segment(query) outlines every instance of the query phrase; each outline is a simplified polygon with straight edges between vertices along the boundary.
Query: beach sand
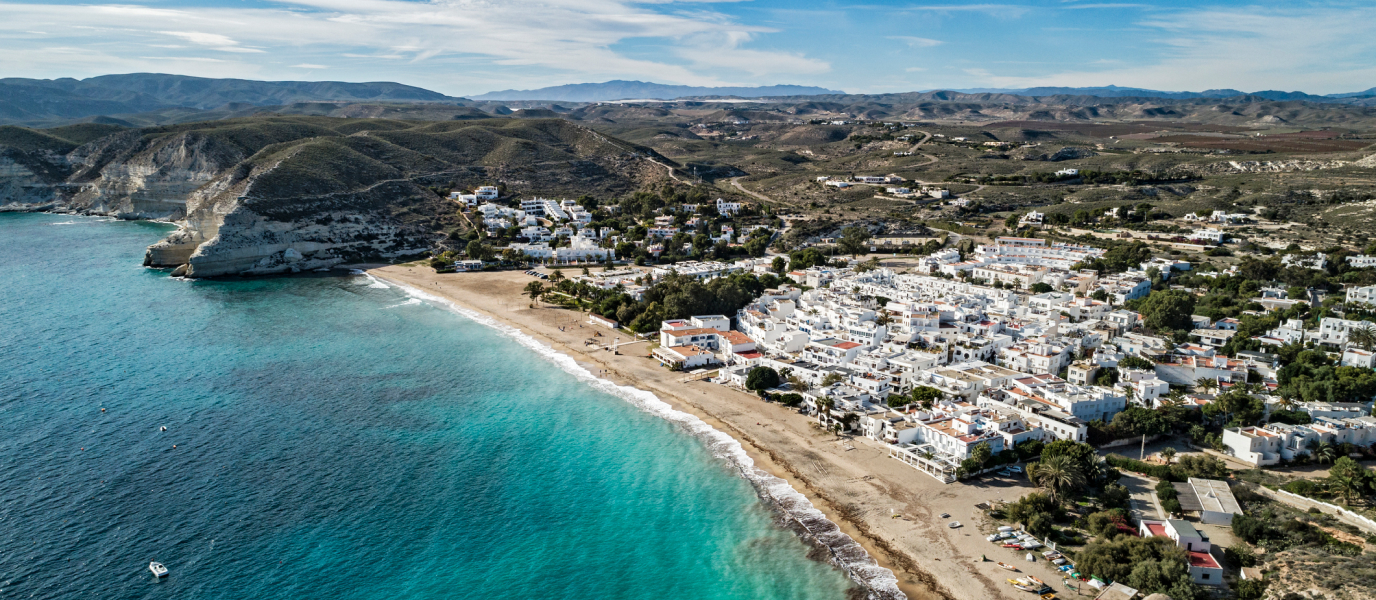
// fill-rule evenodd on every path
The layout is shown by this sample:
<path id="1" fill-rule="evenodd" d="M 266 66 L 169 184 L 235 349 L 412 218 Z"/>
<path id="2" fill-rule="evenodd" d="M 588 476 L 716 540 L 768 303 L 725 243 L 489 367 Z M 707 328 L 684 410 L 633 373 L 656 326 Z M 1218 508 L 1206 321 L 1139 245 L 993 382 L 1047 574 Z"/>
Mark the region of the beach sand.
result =
<path id="1" fill-rule="evenodd" d="M 1013 501 L 1031 489 L 1024 479 L 986 476 L 971 483 L 944 484 L 890 457 L 883 444 L 862 436 L 839 436 L 819 430 L 814 420 L 796 411 L 720 385 L 699 381 L 683 383 L 684 373 L 668 371 L 648 356 L 648 342 L 623 346 L 617 354 L 588 346 L 619 336 L 624 342 L 629 334 L 587 324 L 587 314 L 542 304 L 534 309 L 522 290 L 532 277 L 515 271 L 438 274 L 426 266 L 415 264 L 371 268 L 369 273 L 446 299 L 518 329 L 574 359 L 600 377 L 651 392 L 676 409 L 694 415 L 739 441 L 758 467 L 789 482 L 883 566 L 893 571 L 903 592 L 912 600 L 949 599 L 1029 598 L 1006 582 L 1013 574 L 998 567 L 994 561 L 1007 562 L 1052 584 L 1064 598 L 1075 594 L 1062 588 L 1059 574 L 1045 561 L 1023 562 L 1023 555 L 984 540 L 994 527 L 974 505 L 994 500 Z M 959 519 L 964 527 L 952 530 L 946 523 Z"/>

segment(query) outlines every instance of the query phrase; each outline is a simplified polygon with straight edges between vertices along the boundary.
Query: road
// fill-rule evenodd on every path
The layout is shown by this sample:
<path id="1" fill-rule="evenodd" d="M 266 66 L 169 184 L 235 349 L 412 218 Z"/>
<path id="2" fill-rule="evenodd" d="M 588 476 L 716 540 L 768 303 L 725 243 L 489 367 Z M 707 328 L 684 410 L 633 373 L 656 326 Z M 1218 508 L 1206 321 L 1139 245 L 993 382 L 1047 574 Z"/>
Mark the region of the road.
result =
<path id="1" fill-rule="evenodd" d="M 731 184 L 742 192 L 761 201 L 773 203 L 774 201 L 770 198 L 762 194 L 748 190 L 741 185 L 739 181 L 743 176 L 739 176 L 731 179 Z"/>
<path id="2" fill-rule="evenodd" d="M 1139 522 L 1143 519 L 1164 519 L 1157 503 L 1153 481 L 1144 477 L 1128 472 L 1123 472 L 1119 482 L 1127 488 L 1131 494 L 1131 514 L 1133 519 Z"/>

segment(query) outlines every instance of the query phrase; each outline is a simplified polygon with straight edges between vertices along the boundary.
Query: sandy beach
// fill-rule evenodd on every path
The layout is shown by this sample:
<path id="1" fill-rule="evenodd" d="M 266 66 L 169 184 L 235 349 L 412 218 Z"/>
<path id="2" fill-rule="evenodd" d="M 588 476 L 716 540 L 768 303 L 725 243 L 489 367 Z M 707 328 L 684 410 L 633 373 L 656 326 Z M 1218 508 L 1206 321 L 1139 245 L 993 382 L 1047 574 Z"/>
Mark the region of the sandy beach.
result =
<path id="1" fill-rule="evenodd" d="M 885 445 L 861 436 L 838 436 L 819 430 L 812 419 L 793 410 L 723 386 L 699 381 L 683 382 L 684 373 L 670 372 L 648 356 L 648 343 L 623 346 L 618 354 L 588 345 L 589 340 L 600 345 L 619 332 L 587 324 L 587 314 L 545 305 L 533 308 L 521 291 L 532 278 L 520 272 L 437 274 L 426 266 L 416 264 L 372 268 L 368 272 L 376 277 L 421 290 L 510 325 L 574 359 L 601 377 L 653 393 L 676 409 L 694 415 L 739 441 L 760 468 L 789 482 L 884 567 L 894 571 L 902 591 L 912 600 L 949 599 L 1028 598 L 1005 581 L 1015 575 L 998 567 L 994 561 L 1007 562 L 1052 584 L 1064 598 L 1076 596 L 1060 585 L 1060 576 L 1046 561 L 1024 562 L 1021 554 L 990 544 L 984 537 L 994 529 L 975 504 L 995 500 L 1014 500 L 1029 490 L 1026 480 L 988 476 L 970 483 L 943 484 L 889 456 Z M 965 527 L 951 530 L 947 523 L 958 519 Z"/>

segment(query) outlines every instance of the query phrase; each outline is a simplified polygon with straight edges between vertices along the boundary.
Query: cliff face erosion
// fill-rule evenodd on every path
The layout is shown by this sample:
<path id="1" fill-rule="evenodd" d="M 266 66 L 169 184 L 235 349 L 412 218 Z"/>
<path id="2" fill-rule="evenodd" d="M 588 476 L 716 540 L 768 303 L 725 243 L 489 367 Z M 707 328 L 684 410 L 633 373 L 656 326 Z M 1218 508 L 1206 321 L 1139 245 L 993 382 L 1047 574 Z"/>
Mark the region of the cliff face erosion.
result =
<path id="1" fill-rule="evenodd" d="M 663 173 L 663 169 L 644 169 L 649 150 L 606 138 L 578 125 L 556 119 L 487 119 L 441 122 L 272 116 L 139 129 L 89 124 L 43 130 L 0 126 L 0 210 L 43 210 L 174 221 L 179 229 L 147 250 L 144 264 L 157 267 L 182 267 L 190 277 L 291 272 L 361 261 L 398 259 L 422 254 L 457 224 L 459 207 L 432 190 L 504 182 L 509 192 L 540 194 L 622 194 L 638 187 L 646 173 Z"/>

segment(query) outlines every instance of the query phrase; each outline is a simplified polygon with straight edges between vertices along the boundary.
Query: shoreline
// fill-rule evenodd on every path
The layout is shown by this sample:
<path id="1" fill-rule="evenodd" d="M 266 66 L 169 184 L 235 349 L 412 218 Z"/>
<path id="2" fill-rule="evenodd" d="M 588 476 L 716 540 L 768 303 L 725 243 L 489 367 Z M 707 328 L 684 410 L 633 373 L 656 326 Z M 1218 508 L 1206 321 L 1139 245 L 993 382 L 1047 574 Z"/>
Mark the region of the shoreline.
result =
<path id="1" fill-rule="evenodd" d="M 605 382 L 604 390 L 630 400 L 627 394 L 642 394 L 683 417 L 660 415 L 689 426 L 693 420 L 712 432 L 687 430 L 707 442 L 713 452 L 741 471 L 763 500 L 768 499 L 785 519 L 791 520 L 831 553 L 831 562 L 874 597 L 940 600 L 1019 598 L 992 560 L 1010 560 L 988 544 L 975 526 L 983 517 L 973 504 L 996 498 L 1014 500 L 1024 492 L 1025 483 L 991 482 L 944 485 L 889 457 L 881 444 L 863 437 L 837 437 L 813 427 L 812 419 L 749 394 L 707 382 L 681 382 L 682 374 L 668 371 L 646 357 L 645 344 L 635 344 L 615 353 L 587 346 L 593 336 L 616 337 L 615 331 L 586 324 L 586 314 L 555 307 L 533 307 L 519 291 L 530 278 L 516 271 L 438 274 L 421 265 L 352 265 L 353 269 L 421 298 L 446 304 L 460 314 L 491 326 L 536 351 L 563 357 L 565 370 L 578 377 Z M 967 526 L 950 530 L 938 512 L 949 513 Z M 739 457 L 721 455 L 716 444 L 736 445 Z M 981 564 L 983 552 L 996 555 Z M 1058 579 L 1048 567 L 1042 576 Z"/>
<path id="2" fill-rule="evenodd" d="M 788 481 L 759 466 L 758 453 L 746 450 L 746 444 L 723 431 L 721 422 L 710 423 L 702 416 L 688 412 L 665 401 L 653 392 L 609 379 L 606 374 L 594 374 L 589 365 L 557 349 L 531 334 L 488 314 L 476 311 L 447 298 L 434 295 L 406 284 L 364 271 L 365 275 L 404 291 L 418 302 L 427 301 L 443 303 L 462 316 L 489 327 L 549 359 L 566 372 L 587 382 L 595 388 L 621 398 L 639 408 L 684 428 L 689 435 L 703 441 L 714 458 L 723 460 L 750 484 L 760 498 L 768 503 L 809 546 L 825 549 L 831 557 L 828 563 L 844 571 L 853 582 L 868 591 L 869 597 L 877 600 L 906 599 L 890 569 L 880 566 L 856 540 L 843 532 Z"/>

